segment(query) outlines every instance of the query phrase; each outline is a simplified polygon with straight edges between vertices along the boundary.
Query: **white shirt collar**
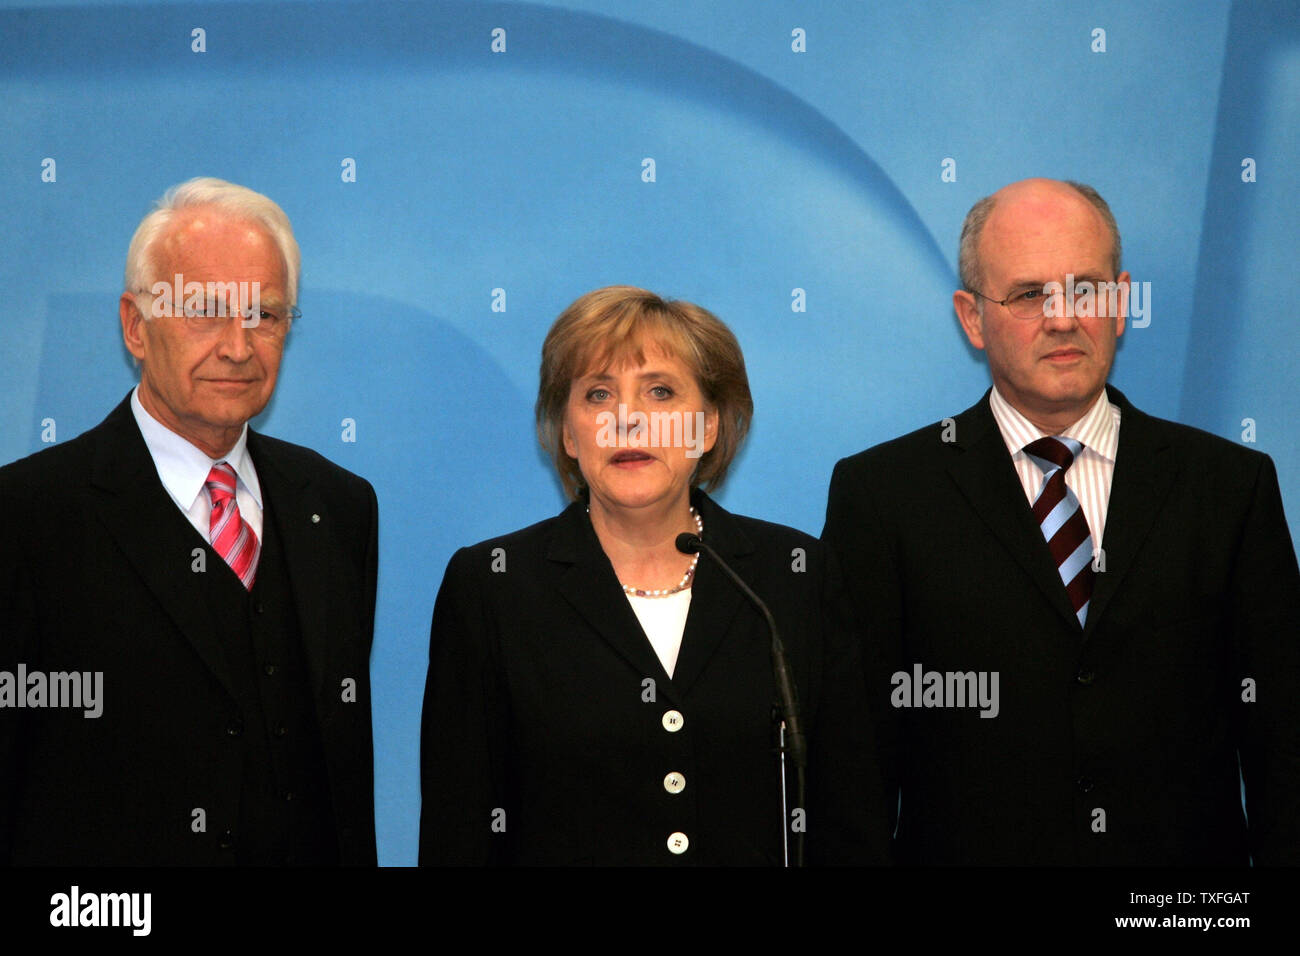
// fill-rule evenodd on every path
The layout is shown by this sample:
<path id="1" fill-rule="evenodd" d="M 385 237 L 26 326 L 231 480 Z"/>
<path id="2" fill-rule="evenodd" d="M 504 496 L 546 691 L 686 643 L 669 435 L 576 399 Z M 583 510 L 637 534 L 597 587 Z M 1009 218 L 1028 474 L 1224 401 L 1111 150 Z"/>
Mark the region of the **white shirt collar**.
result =
<path id="1" fill-rule="evenodd" d="M 1120 415 L 1120 409 L 1109 402 L 1107 393 L 1104 387 L 1098 398 L 1084 415 L 1060 434 L 1078 440 L 1089 450 L 1113 464 L 1117 453 Z M 1013 456 L 1023 451 L 1024 446 L 1037 439 L 1049 435 L 1029 420 L 1004 398 L 994 385 L 989 398 L 990 407 L 1009 451 Z"/>
<path id="2" fill-rule="evenodd" d="M 222 458 L 212 459 L 203 451 L 158 421 L 144 407 L 138 399 L 138 384 L 131 394 L 131 408 L 161 481 L 168 492 L 181 508 L 188 511 L 201 493 L 213 465 L 225 461 L 233 467 L 239 481 L 253 498 L 259 507 L 263 507 L 260 485 L 246 446 L 248 427 L 246 422 L 237 441 L 228 454 Z"/>

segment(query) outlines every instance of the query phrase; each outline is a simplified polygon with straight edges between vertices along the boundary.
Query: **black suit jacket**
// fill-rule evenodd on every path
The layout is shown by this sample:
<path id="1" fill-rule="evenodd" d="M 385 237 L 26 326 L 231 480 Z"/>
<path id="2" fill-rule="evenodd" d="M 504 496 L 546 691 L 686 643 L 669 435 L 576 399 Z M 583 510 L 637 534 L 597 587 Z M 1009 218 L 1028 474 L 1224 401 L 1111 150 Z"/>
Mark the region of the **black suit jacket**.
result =
<path id="1" fill-rule="evenodd" d="M 845 459 L 834 469 L 824 539 L 838 556 L 858 608 L 866 649 L 869 700 L 880 727 L 889 800 L 902 791 L 895 850 L 903 862 L 997 864 L 1224 864 L 1300 862 L 1300 579 L 1270 458 L 1200 431 L 1144 415 L 1111 387 L 1108 396 L 1122 411 L 1120 437 L 1104 535 L 1104 561 L 1081 632 L 985 398 L 956 418 L 952 435 L 941 422 Z M 969 708 L 895 707 L 892 677 L 920 663 L 924 671 L 999 673 L 1000 713 L 990 719 Z M 1246 783 L 1249 831 L 1242 812 L 1238 757 Z"/>
<path id="2" fill-rule="evenodd" d="M 242 764 L 228 731 L 241 720 L 220 635 L 201 603 L 192 599 L 193 548 L 205 548 L 208 570 L 228 571 L 166 493 L 132 414 L 128 396 L 99 426 L 68 442 L 0 468 L 0 510 L 6 526 L 0 545 L 0 670 L 103 671 L 102 716 L 88 720 L 80 710 L 0 709 L 0 862 L 48 864 L 221 864 L 235 861 L 222 833 L 238 817 Z M 247 443 L 262 487 L 268 521 L 275 522 L 293 593 L 329 778 L 341 863 L 375 864 L 369 669 L 377 563 L 377 505 L 371 485 L 312 451 L 249 431 Z M 206 831 L 194 833 L 194 808 L 206 811 Z M 355 703 L 342 700 L 345 679 L 355 680 Z"/>
<path id="3" fill-rule="evenodd" d="M 771 714 L 776 699 L 767 629 L 761 616 L 706 554 L 700 556 L 679 657 L 671 680 L 648 642 L 591 527 L 584 505 L 576 502 L 558 517 L 457 552 L 449 563 L 434 611 L 422 728 L 421 864 L 780 865 L 782 814 Z M 884 862 L 883 815 L 855 643 L 827 609 L 838 576 L 826 571 L 819 541 L 789 528 L 732 515 L 697 492 L 705 538 L 771 606 L 790 656 L 810 742 L 806 836 L 809 862 Z M 680 831 L 690 842 L 685 854 L 670 854 L 667 839 Z M 672 771 L 685 775 L 684 790 L 669 794 L 663 780 Z M 667 729 L 675 711 L 681 729 Z"/>

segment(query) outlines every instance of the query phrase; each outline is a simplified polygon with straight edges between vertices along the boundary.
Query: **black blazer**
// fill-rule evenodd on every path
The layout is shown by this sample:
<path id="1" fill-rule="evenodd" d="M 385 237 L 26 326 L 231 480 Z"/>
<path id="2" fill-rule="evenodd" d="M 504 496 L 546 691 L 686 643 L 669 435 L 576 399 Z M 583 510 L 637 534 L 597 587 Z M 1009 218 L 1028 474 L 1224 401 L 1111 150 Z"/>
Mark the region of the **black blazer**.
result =
<path id="1" fill-rule="evenodd" d="M 241 719 L 219 633 L 201 603 L 192 599 L 191 548 L 206 547 L 163 488 L 132 413 L 128 396 L 99 426 L 71 440 L 0 469 L 0 510 L 6 525 L 0 547 L 0 670 L 103 671 L 103 716 L 87 720 L 80 710 L 0 710 L 0 862 L 50 864 L 222 864 L 235 860 L 222 835 L 238 814 L 242 765 L 227 732 Z M 377 563 L 377 508 L 372 486 L 312 451 L 249 431 L 247 442 L 287 566 L 312 687 L 330 787 L 341 863 L 375 864 L 369 675 Z M 192 809 L 206 812 L 206 832 L 194 833 Z M 356 702 L 343 702 L 342 681 L 355 680 Z M 208 548 L 207 563 L 220 567 L 221 558 Z"/>
<path id="2" fill-rule="evenodd" d="M 1122 411 L 1119 445 L 1103 540 L 1105 561 L 1081 632 L 985 398 L 955 419 L 955 435 L 938 423 L 839 462 L 832 479 L 824 538 L 843 563 L 857 606 L 865 642 L 869 700 L 880 727 L 890 807 L 902 789 L 895 850 L 903 862 L 995 864 L 1227 864 L 1300 862 L 1300 579 L 1270 458 L 1200 431 L 1145 415 L 1111 387 L 1108 396 Z M 969 708 L 894 707 L 892 675 L 920 663 L 926 672 L 999 672 L 1000 712 L 990 719 Z M 1238 757 L 1245 775 L 1250 828 L 1242 815 Z"/>
<path id="3" fill-rule="evenodd" d="M 776 697 L 765 621 L 706 554 L 701 554 L 676 671 L 670 680 L 640 627 L 580 502 L 560 515 L 513 534 L 459 550 L 450 561 L 434 610 L 422 727 L 421 864 L 780 865 L 782 813 L 771 714 Z M 855 643 L 827 611 L 838 577 L 826 571 L 819 541 L 792 529 L 730 514 L 697 492 L 705 537 L 771 606 L 790 656 L 810 740 L 806 834 L 809 862 L 884 862 L 883 815 Z M 666 845 L 674 832 L 687 835 L 687 852 L 675 856 Z M 685 776 L 685 789 L 669 794 L 663 781 L 673 771 Z M 680 729 L 668 730 L 676 712 Z"/>

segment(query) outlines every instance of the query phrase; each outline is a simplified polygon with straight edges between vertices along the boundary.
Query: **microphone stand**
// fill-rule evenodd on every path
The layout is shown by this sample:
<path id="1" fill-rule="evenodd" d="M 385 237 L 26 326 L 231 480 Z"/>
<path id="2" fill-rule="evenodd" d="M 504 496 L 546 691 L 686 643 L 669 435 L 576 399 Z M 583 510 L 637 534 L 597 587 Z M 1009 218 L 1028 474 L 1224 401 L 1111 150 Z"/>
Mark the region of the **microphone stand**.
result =
<path id="1" fill-rule="evenodd" d="M 800 719 L 796 693 L 784 648 L 774 618 L 765 603 L 699 535 L 684 532 L 675 539 L 676 548 L 682 553 L 693 554 L 703 551 L 709 554 L 717 564 L 739 589 L 760 611 L 766 621 L 771 638 L 771 652 L 774 676 L 779 696 L 779 702 L 774 720 L 779 720 L 778 747 L 780 774 L 784 865 L 790 867 L 788 843 L 790 822 L 786 801 L 785 761 L 787 752 L 795 769 L 796 787 L 796 809 L 805 809 L 805 783 L 807 756 L 807 746 Z M 796 841 L 794 866 L 803 867 L 804 830 L 800 829 Z"/>

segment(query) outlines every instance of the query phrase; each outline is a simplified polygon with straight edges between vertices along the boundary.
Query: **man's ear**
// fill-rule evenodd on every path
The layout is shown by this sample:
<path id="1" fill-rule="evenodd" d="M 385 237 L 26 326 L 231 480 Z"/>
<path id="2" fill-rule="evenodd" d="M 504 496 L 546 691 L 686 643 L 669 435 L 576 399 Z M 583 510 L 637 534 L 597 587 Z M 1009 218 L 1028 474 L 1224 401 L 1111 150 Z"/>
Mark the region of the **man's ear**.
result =
<path id="1" fill-rule="evenodd" d="M 1116 281 L 1120 288 L 1118 313 L 1116 317 L 1116 326 L 1115 333 L 1117 338 L 1123 334 L 1125 327 L 1130 305 L 1131 276 L 1127 270 L 1120 273 Z"/>
<path id="2" fill-rule="evenodd" d="M 973 347 L 983 350 L 985 346 L 982 328 L 982 318 L 974 294 L 965 290 L 956 290 L 953 295 L 954 309 L 964 332 Z"/>
<path id="3" fill-rule="evenodd" d="M 129 352 L 139 361 L 144 360 L 146 352 L 143 324 L 148 321 L 141 311 L 137 301 L 132 294 L 124 292 L 119 301 L 119 312 L 124 342 Z"/>

